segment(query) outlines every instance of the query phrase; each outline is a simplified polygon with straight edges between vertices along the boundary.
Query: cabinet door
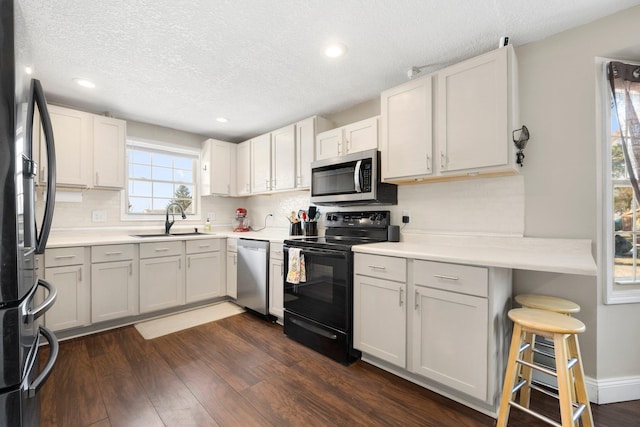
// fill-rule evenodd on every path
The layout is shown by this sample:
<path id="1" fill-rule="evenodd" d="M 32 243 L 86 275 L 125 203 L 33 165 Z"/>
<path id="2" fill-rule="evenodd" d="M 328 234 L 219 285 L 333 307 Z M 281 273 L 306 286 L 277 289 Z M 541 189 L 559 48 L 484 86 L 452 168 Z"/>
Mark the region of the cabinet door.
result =
<path id="1" fill-rule="evenodd" d="M 252 180 L 251 193 L 263 193 L 271 190 L 271 141 L 270 134 L 266 134 L 258 137 L 251 140 L 251 172 Z"/>
<path id="2" fill-rule="evenodd" d="M 438 128 L 438 139 L 440 146 L 440 166 L 442 172 L 447 172 L 504 165 L 509 163 L 509 144 L 512 144 L 508 128 L 509 118 L 507 54 L 510 48 L 502 48 L 441 70 L 438 74 L 438 101 L 437 106 Z"/>
<path id="3" fill-rule="evenodd" d="M 381 95 L 381 155 L 382 179 L 386 180 L 402 178 L 419 177 L 431 174 L 433 170 L 432 101 L 432 76 L 426 76 L 385 91 Z"/>
<path id="4" fill-rule="evenodd" d="M 237 195 L 246 195 L 250 194 L 251 190 L 251 141 L 246 141 L 237 145 L 237 155 L 236 164 L 237 168 L 236 173 L 236 191 Z"/>
<path id="5" fill-rule="evenodd" d="M 77 327 L 85 326 L 90 324 L 89 302 L 89 282 L 83 265 L 75 265 L 61 267 L 45 268 L 45 279 L 54 285 L 57 291 L 57 296 L 55 304 L 45 313 L 45 326 L 54 331 L 62 330 Z"/>
<path id="6" fill-rule="evenodd" d="M 186 302 L 189 303 L 212 298 L 223 295 L 222 288 L 221 265 L 221 252 L 208 252 L 197 254 L 187 255 L 186 260 L 187 264 L 186 275 Z"/>
<path id="7" fill-rule="evenodd" d="M 93 323 L 129 316 L 138 314 L 138 292 L 137 271 L 132 260 L 124 261 L 92 264 L 91 269 L 91 318 Z"/>
<path id="8" fill-rule="evenodd" d="M 370 149 L 378 149 L 378 117 L 364 120 L 344 126 L 344 146 L 342 155 Z"/>
<path id="9" fill-rule="evenodd" d="M 282 319 L 284 315 L 283 310 L 283 294 L 284 278 L 283 269 L 284 267 L 283 260 L 279 259 L 270 259 L 269 282 L 269 313 Z"/>
<path id="10" fill-rule="evenodd" d="M 487 401 L 488 343 L 488 299 L 423 287 L 415 286 L 414 292 L 413 323 L 413 334 L 411 342 L 413 353 L 411 371 L 484 401 Z"/>
<path id="11" fill-rule="evenodd" d="M 226 287 L 227 295 L 235 299 L 237 298 L 237 252 L 228 252 L 227 255 L 226 281 Z"/>
<path id="12" fill-rule="evenodd" d="M 236 149 L 235 144 L 222 141 L 213 141 L 211 149 L 211 180 L 210 182 L 211 194 L 224 195 L 230 195 L 234 191 L 235 179 L 232 179 L 232 167 L 236 162 Z"/>
<path id="13" fill-rule="evenodd" d="M 185 303 L 185 293 L 184 272 L 183 268 L 184 256 L 180 255 L 176 256 L 142 259 L 140 261 L 140 312 L 145 313 L 171 307 L 181 305 Z"/>
<path id="14" fill-rule="evenodd" d="M 92 157 L 91 152 L 92 143 L 91 120 L 91 114 L 55 106 L 48 106 L 53 129 L 56 153 L 56 176 L 58 185 L 64 185 L 86 187 L 90 185 L 91 161 Z"/>
<path id="15" fill-rule="evenodd" d="M 93 183 L 94 187 L 101 187 L 122 189 L 125 185 L 125 153 L 126 123 L 125 121 L 103 116 L 93 116 Z"/>
<path id="16" fill-rule="evenodd" d="M 271 133 L 272 155 L 271 176 L 272 174 L 271 190 L 289 190 L 295 187 L 296 156 L 295 125 L 290 125 L 275 131 Z"/>
<path id="17" fill-rule="evenodd" d="M 406 367 L 406 284 L 359 275 L 355 275 L 354 286 L 354 347 L 364 352 L 401 367 Z"/>
<path id="18" fill-rule="evenodd" d="M 301 189 L 310 187 L 310 178 L 311 164 L 314 160 L 316 125 L 316 118 L 312 117 L 296 123 L 296 178 L 295 187 Z"/>
<path id="19" fill-rule="evenodd" d="M 318 134 L 316 138 L 316 160 L 326 159 L 338 156 L 342 154 L 343 136 L 343 128 L 338 128 Z"/>

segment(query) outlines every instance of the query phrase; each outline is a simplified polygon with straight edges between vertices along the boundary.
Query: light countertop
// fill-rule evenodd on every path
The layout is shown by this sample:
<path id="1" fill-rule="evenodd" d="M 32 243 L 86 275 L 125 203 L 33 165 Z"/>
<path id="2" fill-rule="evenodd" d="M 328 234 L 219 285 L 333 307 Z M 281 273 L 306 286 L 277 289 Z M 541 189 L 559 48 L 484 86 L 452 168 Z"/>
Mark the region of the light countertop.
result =
<path id="1" fill-rule="evenodd" d="M 519 237 L 510 237 L 439 235 L 410 235 L 402 234 L 402 242 L 388 242 L 354 246 L 354 252 L 390 256 L 484 266 L 593 276 L 597 275 L 597 267 L 591 252 L 591 239 L 566 239 Z"/>

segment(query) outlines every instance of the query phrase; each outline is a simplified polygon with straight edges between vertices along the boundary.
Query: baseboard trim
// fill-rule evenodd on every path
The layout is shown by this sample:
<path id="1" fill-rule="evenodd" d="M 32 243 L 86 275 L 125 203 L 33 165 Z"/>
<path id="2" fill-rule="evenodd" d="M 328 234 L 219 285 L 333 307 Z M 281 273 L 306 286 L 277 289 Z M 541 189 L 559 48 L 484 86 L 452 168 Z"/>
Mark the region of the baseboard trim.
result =
<path id="1" fill-rule="evenodd" d="M 640 400 L 640 376 L 635 376 L 631 377 L 625 377 L 609 379 L 602 379 L 598 380 L 588 377 L 585 378 L 585 383 L 590 400 L 597 404 L 604 404 L 636 400 Z"/>

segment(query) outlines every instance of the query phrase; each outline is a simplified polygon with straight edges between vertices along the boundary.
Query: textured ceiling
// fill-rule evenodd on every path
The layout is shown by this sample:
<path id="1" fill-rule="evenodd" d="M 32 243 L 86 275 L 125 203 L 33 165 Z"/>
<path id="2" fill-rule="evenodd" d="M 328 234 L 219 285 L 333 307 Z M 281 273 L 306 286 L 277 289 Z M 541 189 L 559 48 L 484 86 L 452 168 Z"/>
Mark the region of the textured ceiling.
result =
<path id="1" fill-rule="evenodd" d="M 107 1 L 49 0 L 16 0 L 24 20 L 19 26 L 28 41 L 36 77 L 42 81 L 49 101 L 98 113 L 108 112 L 117 117 L 169 127 L 229 141 L 238 142 L 312 115 L 337 112 L 378 96 L 381 91 L 406 81 L 408 68 L 430 64 L 426 72 L 496 48 L 501 36 L 508 35 L 512 44 L 519 46 L 639 4 L 640 0 L 335 0 L 111 0 Z M 329 41 L 340 41 L 349 48 L 345 57 L 331 60 L 322 56 L 323 48 Z M 71 80 L 77 77 L 92 79 L 97 85 L 93 90 L 82 89 Z M 214 120 L 221 115 L 230 121 L 222 125 Z"/>

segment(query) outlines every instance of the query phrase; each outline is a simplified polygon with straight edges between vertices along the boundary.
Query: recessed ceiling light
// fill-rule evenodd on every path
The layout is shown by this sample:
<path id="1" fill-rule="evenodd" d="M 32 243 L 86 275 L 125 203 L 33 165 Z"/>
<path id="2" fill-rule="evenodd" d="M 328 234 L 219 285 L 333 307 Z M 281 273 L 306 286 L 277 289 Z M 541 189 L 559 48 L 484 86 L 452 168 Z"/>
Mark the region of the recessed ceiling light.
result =
<path id="1" fill-rule="evenodd" d="M 325 55 L 328 57 L 333 58 L 337 58 L 342 56 L 346 53 L 347 49 L 345 45 L 341 43 L 332 43 L 325 48 Z"/>
<path id="2" fill-rule="evenodd" d="M 215 121 L 222 123 L 227 123 L 228 121 L 229 120 L 223 117 L 219 117 L 215 119 L 217 120 Z"/>
<path id="3" fill-rule="evenodd" d="M 97 86 L 91 81 L 86 79 L 80 78 L 74 78 L 73 80 L 79 85 L 86 88 L 94 88 Z"/>
<path id="4" fill-rule="evenodd" d="M 30 66 L 25 66 L 25 72 L 28 76 L 29 75 L 33 74 L 33 68 Z"/>

